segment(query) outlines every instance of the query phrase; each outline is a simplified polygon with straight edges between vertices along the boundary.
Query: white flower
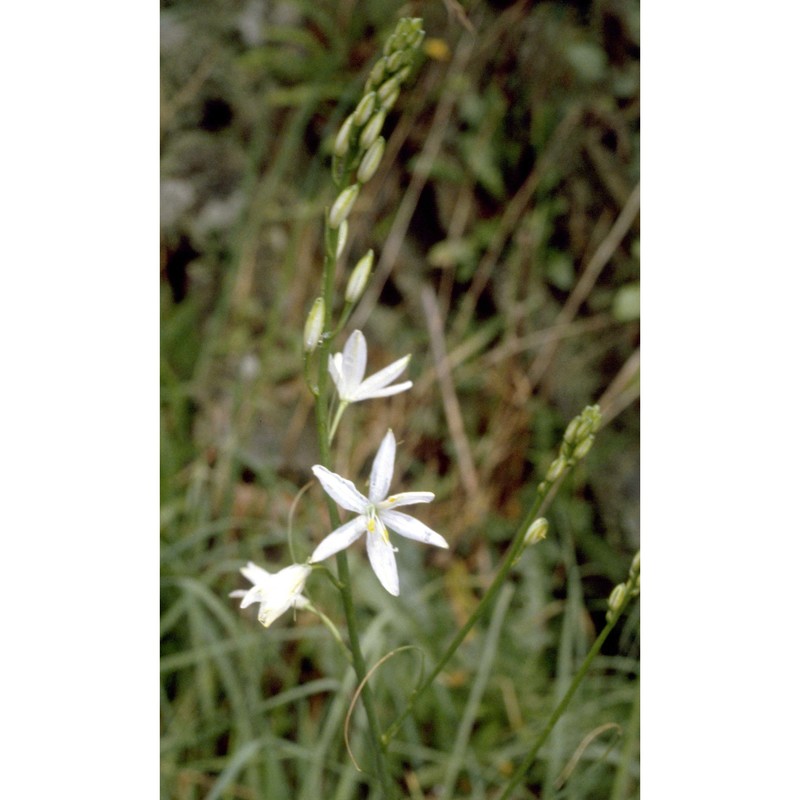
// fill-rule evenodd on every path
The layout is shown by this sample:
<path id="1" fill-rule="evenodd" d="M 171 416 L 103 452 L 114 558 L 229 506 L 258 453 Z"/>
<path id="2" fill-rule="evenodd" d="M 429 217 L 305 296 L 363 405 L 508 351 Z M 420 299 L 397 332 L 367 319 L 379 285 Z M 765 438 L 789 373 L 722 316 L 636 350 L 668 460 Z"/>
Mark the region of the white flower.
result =
<path id="1" fill-rule="evenodd" d="M 405 537 L 444 548 L 449 548 L 443 537 L 416 519 L 393 509 L 410 504 L 431 502 L 435 496 L 430 492 L 408 492 L 387 496 L 393 473 L 396 447 L 394 434 L 389 430 L 383 440 L 374 460 L 369 483 L 369 498 L 360 493 L 352 482 L 318 464 L 312 468 L 324 489 L 341 507 L 355 512 L 359 515 L 324 538 L 311 555 L 310 562 L 318 562 L 344 549 L 367 532 L 367 553 L 374 572 L 386 590 L 395 596 L 399 595 L 399 583 L 395 557 L 395 550 L 389 542 L 388 528 Z"/>
<path id="2" fill-rule="evenodd" d="M 307 578 L 312 568 L 307 564 L 294 564 L 273 574 L 251 562 L 239 570 L 254 585 L 248 590 L 236 590 L 230 593 L 229 597 L 242 597 L 241 608 L 245 608 L 256 602 L 260 603 L 258 620 L 265 627 L 269 627 L 277 618 L 291 607 L 303 608 L 309 605 L 309 601 L 302 594 Z"/>
<path id="3" fill-rule="evenodd" d="M 412 385 L 411 380 L 391 386 L 388 385 L 400 375 L 406 367 L 410 359 L 410 355 L 405 356 L 364 380 L 367 357 L 367 348 L 364 336 L 359 330 L 355 330 L 347 340 L 342 353 L 337 353 L 329 357 L 329 372 L 337 388 L 340 400 L 346 404 L 373 398 L 386 397 L 409 389 Z"/>

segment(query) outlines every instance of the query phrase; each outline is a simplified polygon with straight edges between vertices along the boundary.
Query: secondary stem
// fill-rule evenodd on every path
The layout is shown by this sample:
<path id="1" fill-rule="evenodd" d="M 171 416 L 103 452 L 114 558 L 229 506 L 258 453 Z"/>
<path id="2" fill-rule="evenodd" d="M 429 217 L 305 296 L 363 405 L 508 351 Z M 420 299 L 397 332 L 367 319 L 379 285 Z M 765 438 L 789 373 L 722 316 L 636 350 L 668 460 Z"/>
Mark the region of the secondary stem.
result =
<path id="1" fill-rule="evenodd" d="M 534 762 L 539 751 L 568 705 L 606 639 L 618 621 L 634 594 L 632 585 L 626 588 L 626 593 L 618 608 L 610 618 L 593 645 L 574 677 L 566 693 L 551 715 L 545 727 L 540 734 L 528 755 L 513 774 L 499 800 L 506 800 L 510 797 L 511 793 L 523 779 Z"/>
<path id="2" fill-rule="evenodd" d="M 381 738 L 385 747 L 396 734 L 402 723 L 411 712 L 418 696 L 429 688 L 476 623 L 489 609 L 512 567 L 517 560 L 524 546 L 525 533 L 539 513 L 552 485 L 548 483 L 537 492 L 537 496 L 528 513 L 518 529 L 502 563 L 490 586 L 467 621 L 454 637 L 447 649 L 422 683 L 412 693 L 405 708 Z"/>

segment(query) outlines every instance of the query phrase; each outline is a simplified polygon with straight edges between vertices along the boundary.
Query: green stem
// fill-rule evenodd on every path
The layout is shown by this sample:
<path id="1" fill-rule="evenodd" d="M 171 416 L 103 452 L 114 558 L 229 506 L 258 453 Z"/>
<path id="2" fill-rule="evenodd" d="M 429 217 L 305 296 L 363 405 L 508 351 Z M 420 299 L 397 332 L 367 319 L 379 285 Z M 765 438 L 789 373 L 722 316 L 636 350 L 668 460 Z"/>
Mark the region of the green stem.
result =
<path id="1" fill-rule="evenodd" d="M 425 679 L 411 694 L 403 711 L 382 736 L 382 741 L 385 747 L 397 733 L 402 723 L 411 712 L 418 697 L 431 686 L 438 675 L 464 640 L 477 621 L 486 614 L 510 571 L 518 559 L 525 546 L 525 534 L 533 521 L 539 514 L 553 484 L 545 481 L 539 488 L 536 498 L 516 533 L 501 565 L 495 577 L 481 600 L 467 621 L 457 633 L 444 653 Z"/>
<path id="2" fill-rule="evenodd" d="M 594 659 L 635 593 L 632 583 L 626 585 L 626 591 L 616 611 L 610 616 L 606 625 L 596 640 L 574 677 L 567 691 L 551 715 L 545 727 L 540 734 L 528 755 L 515 771 L 498 800 L 507 800 L 515 788 L 525 777 L 528 771 L 534 762 L 539 751 L 565 710 L 588 671 Z"/>
<path id="3" fill-rule="evenodd" d="M 366 712 L 370 736 L 373 746 L 377 776 L 384 798 L 388 800 L 394 796 L 386 765 L 373 696 L 366 679 L 367 669 L 361 648 L 346 552 L 341 551 L 336 554 L 339 589 L 343 605 L 348 632 L 352 664 L 359 683 L 364 685 L 360 696 Z M 330 228 L 326 220 L 325 233 L 325 257 L 323 269 L 323 293 L 325 312 L 325 332 L 320 345 L 317 390 L 315 397 L 315 412 L 318 442 L 320 451 L 321 464 L 327 468 L 332 468 L 327 413 L 328 376 L 327 363 L 333 339 L 330 329 L 337 231 Z M 326 494 L 326 498 L 331 524 L 334 529 L 342 524 L 335 501 Z"/>

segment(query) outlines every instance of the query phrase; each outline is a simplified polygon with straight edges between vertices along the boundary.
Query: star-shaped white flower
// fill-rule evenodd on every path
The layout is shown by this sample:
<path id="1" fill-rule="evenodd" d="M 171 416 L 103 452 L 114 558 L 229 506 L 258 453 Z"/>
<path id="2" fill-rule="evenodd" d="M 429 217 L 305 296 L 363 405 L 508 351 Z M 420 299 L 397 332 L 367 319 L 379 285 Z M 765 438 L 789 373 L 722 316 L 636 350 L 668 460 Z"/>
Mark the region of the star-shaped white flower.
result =
<path id="1" fill-rule="evenodd" d="M 435 498 L 432 492 L 407 492 L 387 496 L 393 473 L 396 448 L 394 434 L 389 430 L 383 440 L 373 463 L 370 479 L 368 498 L 361 494 L 352 482 L 317 464 L 312 469 L 324 489 L 341 507 L 356 512 L 358 516 L 340 527 L 323 539 L 311 555 L 310 563 L 319 562 L 342 550 L 358 539 L 363 533 L 367 532 L 367 553 L 374 572 L 386 590 L 395 596 L 399 595 L 399 582 L 393 546 L 389 542 L 388 528 L 405 537 L 444 548 L 449 548 L 443 537 L 416 519 L 394 509 L 407 505 L 430 502 Z"/>
<path id="2" fill-rule="evenodd" d="M 365 338 L 360 330 L 355 330 L 346 341 L 343 352 L 334 354 L 329 357 L 329 372 L 337 388 L 340 400 L 344 403 L 352 403 L 373 398 L 387 397 L 409 389 L 412 385 L 411 380 L 390 386 L 389 384 L 400 375 L 409 363 L 410 355 L 403 357 L 364 380 L 367 357 L 367 348 Z"/>
<path id="3" fill-rule="evenodd" d="M 258 620 L 264 627 L 268 627 L 281 615 L 291 607 L 302 608 L 309 606 L 309 600 L 302 595 L 307 578 L 312 568 L 307 564 L 294 564 L 273 574 L 251 562 L 239 570 L 254 585 L 248 590 L 236 590 L 230 593 L 229 597 L 242 597 L 241 608 L 245 608 L 254 603 L 260 603 Z"/>

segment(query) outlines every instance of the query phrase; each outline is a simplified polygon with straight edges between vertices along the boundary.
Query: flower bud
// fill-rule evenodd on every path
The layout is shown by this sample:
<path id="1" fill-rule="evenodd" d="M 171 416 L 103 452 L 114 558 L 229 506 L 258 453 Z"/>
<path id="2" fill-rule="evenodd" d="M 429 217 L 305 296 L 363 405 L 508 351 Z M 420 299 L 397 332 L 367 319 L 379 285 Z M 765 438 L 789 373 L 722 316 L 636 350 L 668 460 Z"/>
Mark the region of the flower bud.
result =
<path id="1" fill-rule="evenodd" d="M 375 108 L 376 98 L 376 93 L 370 90 L 361 100 L 352 114 L 353 122 L 357 127 L 363 126 L 369 119 L 372 115 Z"/>
<path id="2" fill-rule="evenodd" d="M 579 441 L 596 432 L 599 428 L 601 420 L 601 415 L 598 405 L 585 407 L 579 418 L 580 420 L 576 434 L 576 441 Z"/>
<path id="3" fill-rule="evenodd" d="M 362 131 L 359 140 L 360 145 L 365 151 L 375 141 L 380 133 L 384 123 L 386 115 L 386 110 L 382 109 L 373 115 Z"/>
<path id="4" fill-rule="evenodd" d="M 399 42 L 399 38 L 396 33 L 393 32 L 387 39 L 385 43 L 383 48 L 383 52 L 384 56 L 388 56 L 396 50 Z"/>
<path id="5" fill-rule="evenodd" d="M 358 262 L 351 275 L 346 286 L 345 297 L 346 302 L 354 304 L 359 300 L 365 289 L 372 270 L 374 255 L 373 250 L 369 250 Z"/>
<path id="6" fill-rule="evenodd" d="M 401 82 L 397 75 L 384 82 L 377 90 L 377 97 L 383 106 L 387 98 L 391 97 L 391 95 L 399 90 Z"/>
<path id="7" fill-rule="evenodd" d="M 546 475 L 546 481 L 553 484 L 563 473 L 567 465 L 566 460 L 559 455 L 551 464 Z"/>
<path id="8" fill-rule="evenodd" d="M 348 232 L 348 221 L 345 219 L 339 227 L 338 232 L 336 248 L 336 259 L 338 260 L 341 256 L 346 243 Z"/>
<path id="9" fill-rule="evenodd" d="M 395 73 L 407 64 L 408 64 L 411 57 L 411 51 L 407 50 L 398 50 L 387 57 L 387 71 L 390 73 Z"/>
<path id="10" fill-rule="evenodd" d="M 304 351 L 309 354 L 316 349 L 323 331 L 325 312 L 324 301 L 322 297 L 318 297 L 314 302 L 307 318 L 304 329 Z"/>
<path id="11" fill-rule="evenodd" d="M 392 94 L 383 100 L 382 104 L 382 108 L 387 111 L 391 110 L 394 106 L 398 98 L 400 93 L 400 89 L 398 87 Z"/>
<path id="12" fill-rule="evenodd" d="M 346 219 L 349 215 L 357 198 L 360 188 L 358 184 L 353 184 L 342 191 L 335 201 L 329 212 L 328 221 L 331 228 L 338 228 Z"/>
<path id="13" fill-rule="evenodd" d="M 524 543 L 526 546 L 535 544 L 545 539 L 548 531 L 548 522 L 545 518 L 541 517 L 535 520 L 529 527 L 524 536 Z"/>
<path id="14" fill-rule="evenodd" d="M 367 84 L 368 87 L 373 87 L 379 85 L 383 80 L 386 74 L 386 58 L 381 57 L 375 64 L 371 70 L 370 73 Z"/>
<path id="15" fill-rule="evenodd" d="M 583 458 L 587 455 L 593 444 L 594 439 L 594 435 L 589 435 L 578 444 L 573 454 L 574 459 L 579 460 Z"/>
<path id="16" fill-rule="evenodd" d="M 385 139 L 379 136 L 372 144 L 367 151 L 362 159 L 357 172 L 357 181 L 363 184 L 367 182 L 376 172 L 384 153 L 385 145 Z"/>
<path id="17" fill-rule="evenodd" d="M 626 584 L 617 584 L 610 594 L 608 603 L 609 605 L 609 610 L 612 614 L 617 612 L 621 606 L 626 593 Z"/>
<path id="18" fill-rule="evenodd" d="M 563 439 L 567 444 L 574 445 L 577 441 L 577 431 L 581 421 L 581 417 L 575 417 L 570 422 L 564 434 Z"/>
<path id="19" fill-rule="evenodd" d="M 635 576 L 638 578 L 640 571 L 640 551 L 637 551 L 632 561 L 631 566 L 629 572 L 629 577 L 632 578 Z"/>
<path id="20" fill-rule="evenodd" d="M 333 148 L 333 154 L 341 158 L 346 155 L 350 146 L 350 138 L 353 130 L 354 120 L 354 115 L 352 114 L 347 117 L 337 133 Z"/>

